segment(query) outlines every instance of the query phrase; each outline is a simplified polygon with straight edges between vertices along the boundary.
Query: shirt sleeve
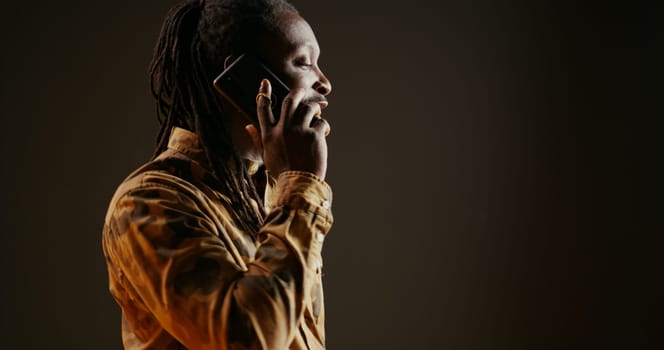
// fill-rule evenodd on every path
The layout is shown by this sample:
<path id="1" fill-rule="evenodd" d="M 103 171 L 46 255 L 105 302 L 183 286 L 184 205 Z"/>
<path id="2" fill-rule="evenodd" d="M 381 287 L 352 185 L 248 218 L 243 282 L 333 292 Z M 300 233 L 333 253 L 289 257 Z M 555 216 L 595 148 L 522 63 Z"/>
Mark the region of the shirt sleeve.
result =
<path id="1" fill-rule="evenodd" d="M 330 208 L 332 191 L 324 181 L 310 173 L 291 171 L 279 175 L 266 207 L 270 210 L 259 233 L 255 259 L 246 263 L 240 260 L 232 244 L 225 243 L 223 229 L 194 189 L 175 182 L 147 181 L 117 198 L 107 219 L 104 241 L 106 255 L 121 275 L 127 288 L 171 335 L 189 349 L 286 349 L 298 330 L 307 301 L 311 299 L 312 288 L 320 268 L 322 243 L 333 222 Z"/>

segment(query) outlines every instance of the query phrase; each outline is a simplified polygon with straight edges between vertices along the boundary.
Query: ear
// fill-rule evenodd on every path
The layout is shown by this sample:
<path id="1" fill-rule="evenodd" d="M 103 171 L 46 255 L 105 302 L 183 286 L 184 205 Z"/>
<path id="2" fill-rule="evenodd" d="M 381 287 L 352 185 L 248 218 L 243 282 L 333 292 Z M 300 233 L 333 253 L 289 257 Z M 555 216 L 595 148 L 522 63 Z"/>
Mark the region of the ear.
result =
<path id="1" fill-rule="evenodd" d="M 231 64 L 235 61 L 237 57 L 233 56 L 234 55 L 230 55 L 226 57 L 224 61 L 224 70 L 228 68 L 230 65 Z"/>

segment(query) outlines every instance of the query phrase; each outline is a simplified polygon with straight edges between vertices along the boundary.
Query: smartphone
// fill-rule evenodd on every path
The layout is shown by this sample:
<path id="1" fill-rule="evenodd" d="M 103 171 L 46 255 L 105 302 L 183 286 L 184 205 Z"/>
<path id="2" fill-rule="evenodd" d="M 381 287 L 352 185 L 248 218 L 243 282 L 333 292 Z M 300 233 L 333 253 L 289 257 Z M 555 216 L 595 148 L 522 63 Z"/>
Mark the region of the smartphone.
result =
<path id="1" fill-rule="evenodd" d="M 242 54 L 231 64 L 215 79 L 213 83 L 217 91 L 223 95 L 227 100 L 248 117 L 257 127 L 259 124 L 256 109 L 257 109 L 256 98 L 260 84 L 263 79 L 269 79 L 272 88 L 271 105 L 273 114 L 278 120 L 281 109 L 281 103 L 290 90 L 272 71 L 255 56 L 247 54 Z"/>

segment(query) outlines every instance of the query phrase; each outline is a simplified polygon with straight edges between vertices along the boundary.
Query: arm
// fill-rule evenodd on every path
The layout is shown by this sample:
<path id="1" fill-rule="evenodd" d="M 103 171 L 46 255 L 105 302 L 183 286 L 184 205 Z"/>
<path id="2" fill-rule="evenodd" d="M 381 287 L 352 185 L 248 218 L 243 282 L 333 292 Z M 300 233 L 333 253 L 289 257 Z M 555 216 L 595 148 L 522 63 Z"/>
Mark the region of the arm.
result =
<path id="1" fill-rule="evenodd" d="M 130 288 L 166 330 L 188 348 L 197 349 L 253 348 L 259 346 L 271 349 L 287 348 L 298 330 L 305 304 L 311 297 L 311 291 L 321 259 L 322 238 L 330 229 L 332 218 L 329 208 L 332 193 L 325 182 L 309 173 L 292 171 L 282 173 L 278 178 L 273 198 L 268 205 L 272 208 L 258 236 L 258 246 L 255 259 L 244 266 L 221 237 L 225 235 L 201 202 L 196 199 L 195 189 L 177 184 L 173 186 L 149 182 L 121 197 L 115 204 L 115 210 L 109 219 L 109 234 L 104 235 L 104 245 L 110 259 L 123 273 Z"/>

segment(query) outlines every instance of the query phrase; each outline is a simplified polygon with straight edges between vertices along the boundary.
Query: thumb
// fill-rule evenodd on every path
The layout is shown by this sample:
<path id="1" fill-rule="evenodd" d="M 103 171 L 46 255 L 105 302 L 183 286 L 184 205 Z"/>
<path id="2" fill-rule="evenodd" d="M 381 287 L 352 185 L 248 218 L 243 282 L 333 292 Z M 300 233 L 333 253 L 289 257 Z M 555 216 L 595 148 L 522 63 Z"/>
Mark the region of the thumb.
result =
<path id="1" fill-rule="evenodd" d="M 259 152 L 259 154 L 263 155 L 263 148 L 261 136 L 260 132 L 256 127 L 256 126 L 252 124 L 249 124 L 245 126 L 245 130 L 251 139 L 254 146 Z"/>

